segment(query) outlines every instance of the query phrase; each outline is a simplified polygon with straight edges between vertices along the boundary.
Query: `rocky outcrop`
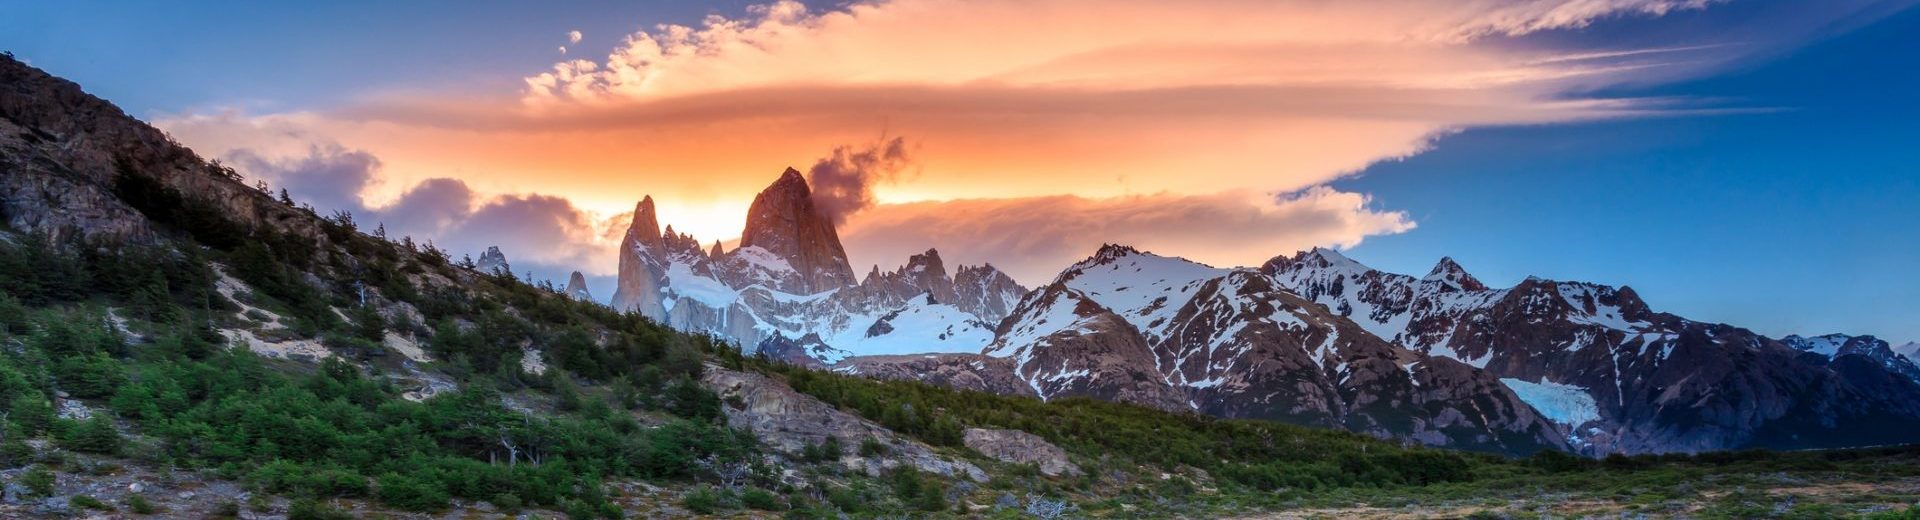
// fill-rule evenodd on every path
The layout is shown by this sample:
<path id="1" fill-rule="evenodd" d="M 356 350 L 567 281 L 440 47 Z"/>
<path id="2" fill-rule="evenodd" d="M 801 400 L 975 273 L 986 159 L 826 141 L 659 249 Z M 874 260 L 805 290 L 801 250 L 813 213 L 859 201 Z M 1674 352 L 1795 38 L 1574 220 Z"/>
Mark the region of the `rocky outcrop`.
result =
<path id="1" fill-rule="evenodd" d="M 185 229 L 162 229 L 129 200 L 148 201 L 150 211 L 215 213 L 240 225 L 244 234 L 268 228 L 322 244 L 329 242 L 314 216 L 242 183 L 232 170 L 204 160 L 160 131 L 128 115 L 110 103 L 85 93 L 79 86 L 6 56 L 0 58 L 0 218 L 15 230 L 45 233 L 55 238 L 84 237 L 148 243 Z M 162 191 L 171 191 L 173 198 L 190 193 L 194 208 L 184 208 Z M 123 198 L 116 190 L 129 191 Z"/>
<path id="2" fill-rule="evenodd" d="M 838 440 L 843 449 L 841 460 L 843 464 L 877 475 L 886 469 L 904 464 L 924 471 L 953 478 L 965 478 L 980 482 L 987 481 L 986 473 L 971 463 L 940 455 L 927 445 L 900 436 L 880 426 L 801 393 L 781 382 L 760 374 L 732 371 L 709 365 L 703 383 L 729 403 L 723 408 L 729 425 L 751 432 L 766 447 L 786 453 L 798 453 L 807 447 L 821 445 L 830 437 Z M 856 457 L 853 450 L 869 438 L 889 447 L 887 454 L 873 458 Z"/>
<path id="3" fill-rule="evenodd" d="M 567 296 L 578 301 L 590 302 L 594 301 L 593 297 L 586 284 L 585 278 L 581 272 L 577 271 L 573 271 L 570 276 L 564 291 Z"/>
<path id="4" fill-rule="evenodd" d="M 1018 430 L 969 428 L 963 432 L 963 442 L 965 446 L 993 459 L 1012 464 L 1034 464 L 1042 474 L 1051 477 L 1083 475 L 1081 468 L 1069 460 L 1065 451 L 1036 435 Z"/>

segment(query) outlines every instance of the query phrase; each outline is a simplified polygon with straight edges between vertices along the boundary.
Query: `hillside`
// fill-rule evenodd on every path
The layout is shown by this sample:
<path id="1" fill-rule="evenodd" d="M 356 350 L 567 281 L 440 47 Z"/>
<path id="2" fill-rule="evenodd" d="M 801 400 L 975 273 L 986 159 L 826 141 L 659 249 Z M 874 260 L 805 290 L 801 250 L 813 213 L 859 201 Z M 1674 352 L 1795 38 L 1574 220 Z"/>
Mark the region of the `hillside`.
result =
<path id="1" fill-rule="evenodd" d="M 454 261 L 427 241 L 369 235 L 346 213 L 324 216 L 201 157 L 75 85 L 8 58 L 0 61 L 0 402 L 7 408 L 0 436 L 1 516 L 289 517 L 483 517 L 604 518 L 715 515 L 766 517 L 1212 517 L 1385 504 L 1408 511 L 1486 510 L 1533 514 L 1543 497 L 1587 500 L 1591 511 L 1742 517 L 1773 510 L 1811 516 L 1884 512 L 1920 499 L 1920 452 L 1907 448 L 1784 454 L 1756 453 L 1587 460 L 1548 450 L 1524 459 L 1423 447 L 1337 430 L 1212 417 L 1080 398 L 1033 399 L 855 377 L 744 355 L 734 344 L 577 299 L 560 289 Z M 853 271 L 832 270 L 783 282 L 802 288 L 847 281 Z M 800 246 L 800 256 L 831 259 L 833 251 Z M 1818 494 L 1847 485 L 1871 493 Z M 769 237 L 769 251 L 792 246 Z"/>

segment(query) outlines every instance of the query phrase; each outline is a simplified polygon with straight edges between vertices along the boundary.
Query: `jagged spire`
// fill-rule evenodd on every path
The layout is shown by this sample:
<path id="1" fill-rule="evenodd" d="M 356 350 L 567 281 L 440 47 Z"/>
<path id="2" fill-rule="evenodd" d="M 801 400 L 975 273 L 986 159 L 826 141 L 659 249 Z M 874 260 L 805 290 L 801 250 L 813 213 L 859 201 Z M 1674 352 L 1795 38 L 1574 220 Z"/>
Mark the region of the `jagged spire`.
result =
<path id="1" fill-rule="evenodd" d="M 656 213 L 654 201 L 649 194 L 636 204 L 632 220 L 627 235 L 629 241 L 637 241 L 641 244 L 651 247 L 658 247 L 661 242 L 661 232 Z"/>

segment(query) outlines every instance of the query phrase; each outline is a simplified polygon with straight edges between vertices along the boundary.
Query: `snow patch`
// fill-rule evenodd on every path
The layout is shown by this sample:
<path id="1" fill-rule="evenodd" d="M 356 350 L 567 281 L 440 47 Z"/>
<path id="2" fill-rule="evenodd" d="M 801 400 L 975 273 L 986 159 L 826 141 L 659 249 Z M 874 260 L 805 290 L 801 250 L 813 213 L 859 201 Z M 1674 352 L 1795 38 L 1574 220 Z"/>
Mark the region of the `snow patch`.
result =
<path id="1" fill-rule="evenodd" d="M 1576 426 L 1600 419 L 1597 403 L 1586 388 L 1553 382 L 1535 383 L 1513 378 L 1501 378 L 1501 382 L 1515 393 L 1522 401 L 1535 408 L 1541 415 L 1554 422 L 1569 426 Z"/>

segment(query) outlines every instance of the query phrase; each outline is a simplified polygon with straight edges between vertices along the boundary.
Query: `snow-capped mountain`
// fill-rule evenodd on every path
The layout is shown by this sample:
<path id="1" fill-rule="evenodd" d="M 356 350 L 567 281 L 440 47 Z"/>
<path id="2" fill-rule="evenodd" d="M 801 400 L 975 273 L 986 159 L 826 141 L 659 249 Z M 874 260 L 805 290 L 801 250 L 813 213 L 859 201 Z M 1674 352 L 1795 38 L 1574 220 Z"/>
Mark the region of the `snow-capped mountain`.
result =
<path id="1" fill-rule="evenodd" d="M 1805 337 L 1792 334 L 1780 340 L 1789 347 L 1814 355 L 1817 363 L 1835 363 L 1842 358 L 1856 356 L 1877 365 L 1888 372 L 1904 376 L 1920 384 L 1920 364 L 1916 364 L 1912 357 L 1901 353 L 1885 341 L 1869 335 L 1853 336 L 1841 334 L 1829 334 L 1821 336 Z"/>
<path id="2" fill-rule="evenodd" d="M 874 377 L 915 379 L 969 389 L 1053 398 L 1081 396 L 1217 415 L 1331 426 L 1439 445 L 1509 452 L 1555 447 L 1595 454 L 1841 446 L 1907 441 L 1920 421 L 1920 371 L 1877 339 L 1771 339 L 1734 326 L 1698 322 L 1654 311 L 1630 288 L 1529 278 L 1509 288 L 1490 288 L 1449 257 L 1423 277 L 1381 272 L 1325 248 L 1275 258 L 1256 269 L 1225 269 L 1109 245 L 1031 293 L 991 266 L 963 267 L 951 276 L 936 250 L 915 255 L 891 272 L 874 267 L 857 283 L 830 220 L 815 207 L 804 178 L 791 168 L 755 198 L 740 247 L 731 251 L 658 226 L 651 197 L 639 202 L 624 242 L 614 307 L 638 312 L 681 329 L 710 332 L 770 358 Z"/>
<path id="3" fill-rule="evenodd" d="M 1592 453 L 1694 451 L 1751 447 L 1791 448 L 1914 440 L 1889 424 L 1920 426 L 1920 381 L 1910 377 L 1912 363 L 1895 359 L 1882 341 L 1830 337 L 1777 341 L 1731 325 L 1703 323 L 1652 311 L 1631 288 L 1530 278 L 1510 288 L 1488 288 L 1450 259 L 1444 259 L 1424 278 L 1377 271 L 1325 248 L 1270 260 L 1261 269 L 1288 289 L 1352 320 L 1375 335 L 1410 350 L 1467 363 L 1499 377 L 1541 412 L 1570 429 L 1570 442 Z"/>
<path id="4" fill-rule="evenodd" d="M 993 339 L 993 327 L 1027 290 L 990 265 L 962 267 L 951 277 L 937 251 L 927 250 L 892 272 L 875 267 L 857 283 L 833 224 L 814 204 L 804 176 L 790 168 L 754 199 L 739 248 L 727 252 L 717 243 L 705 250 L 690 236 L 660 229 L 651 196 L 640 201 L 622 246 L 618 285 L 611 304 L 620 311 L 635 311 L 680 329 L 709 332 L 769 356 L 802 364 L 831 363 L 847 356 L 932 352 L 977 352 Z"/>
<path id="5" fill-rule="evenodd" d="M 1920 362 L 1920 342 L 1910 342 L 1900 346 L 1892 348 L 1895 352 L 1904 356 L 1913 361 Z"/>
<path id="6" fill-rule="evenodd" d="M 1509 452 L 1527 452 L 1544 447 L 1565 448 L 1565 431 L 1541 416 L 1498 380 L 1462 363 L 1393 346 L 1345 318 L 1279 287 L 1270 276 L 1253 270 L 1220 269 L 1179 258 L 1160 256 L 1110 244 L 1027 296 L 997 328 L 995 340 L 978 356 L 962 355 L 849 359 L 835 369 L 875 377 L 912 377 L 966 388 L 1032 395 L 1047 399 L 1076 395 L 1228 417 L 1268 419 L 1341 428 L 1447 446 Z M 1026 388 L 1007 389 L 1010 378 Z"/>

